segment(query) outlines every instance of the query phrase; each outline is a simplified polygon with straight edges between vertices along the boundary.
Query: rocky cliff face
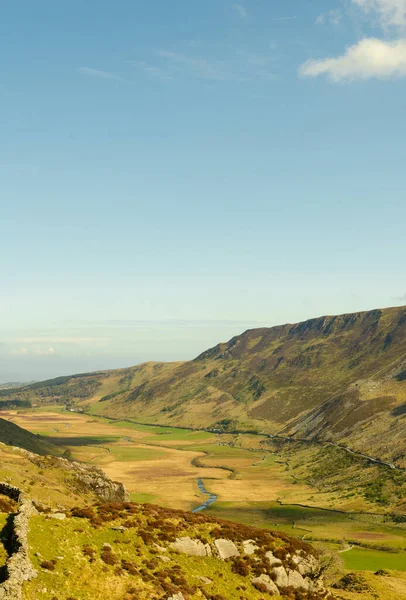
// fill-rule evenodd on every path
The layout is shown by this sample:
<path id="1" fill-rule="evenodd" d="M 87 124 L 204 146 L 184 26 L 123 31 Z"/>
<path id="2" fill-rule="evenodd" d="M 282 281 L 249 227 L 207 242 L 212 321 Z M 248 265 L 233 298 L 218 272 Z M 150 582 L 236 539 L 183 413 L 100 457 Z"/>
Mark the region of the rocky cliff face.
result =
<path id="1" fill-rule="evenodd" d="M 130 497 L 123 484 L 119 482 L 112 481 L 104 472 L 101 468 L 76 462 L 71 462 L 65 459 L 56 459 L 63 469 L 73 474 L 79 487 L 82 486 L 93 491 L 98 498 L 105 502 L 124 502 L 129 501 Z"/>
<path id="2" fill-rule="evenodd" d="M 101 468 L 83 463 L 74 462 L 63 458 L 59 458 L 52 456 L 40 456 L 20 448 L 13 449 L 26 457 L 30 461 L 42 469 L 53 468 L 59 468 L 72 478 L 72 492 L 91 492 L 100 500 L 107 502 L 124 502 L 129 500 L 129 495 L 122 483 L 112 481 Z"/>

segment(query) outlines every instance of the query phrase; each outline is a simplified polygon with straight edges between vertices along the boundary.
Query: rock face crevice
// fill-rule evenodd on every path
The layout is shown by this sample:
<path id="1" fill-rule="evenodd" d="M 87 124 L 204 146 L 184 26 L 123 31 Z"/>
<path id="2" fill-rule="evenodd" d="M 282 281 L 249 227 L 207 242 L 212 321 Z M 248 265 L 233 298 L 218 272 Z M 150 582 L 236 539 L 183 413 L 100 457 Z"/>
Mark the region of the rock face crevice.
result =
<path id="1" fill-rule="evenodd" d="M 0 482 L 0 493 L 18 502 L 19 506 L 18 511 L 13 520 L 12 531 L 10 543 L 11 547 L 11 552 L 6 564 L 6 577 L 4 582 L 0 586 L 0 599 L 9 600 L 22 600 L 22 589 L 24 582 L 36 576 L 37 573 L 31 563 L 29 556 L 28 538 L 29 526 L 29 519 L 37 512 L 31 501 L 19 488 L 10 485 L 6 483 Z"/>

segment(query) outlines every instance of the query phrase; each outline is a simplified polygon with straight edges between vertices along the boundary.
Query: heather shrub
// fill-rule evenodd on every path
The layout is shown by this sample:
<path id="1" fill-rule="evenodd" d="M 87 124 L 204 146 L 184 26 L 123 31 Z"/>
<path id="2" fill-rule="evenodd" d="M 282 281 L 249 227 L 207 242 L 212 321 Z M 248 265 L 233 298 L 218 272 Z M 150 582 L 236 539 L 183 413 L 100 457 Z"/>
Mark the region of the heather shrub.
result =
<path id="1" fill-rule="evenodd" d="M 93 507 L 89 507 L 83 508 L 77 507 L 71 509 L 71 515 L 74 517 L 82 518 L 91 519 L 96 516 L 95 515 Z"/>
<path id="2" fill-rule="evenodd" d="M 41 562 L 40 565 L 42 568 L 50 571 L 54 571 L 55 570 L 55 566 L 57 563 L 58 562 L 54 559 L 50 560 L 51 561 L 46 560 Z"/>
<path id="3" fill-rule="evenodd" d="M 102 551 L 101 555 L 101 559 L 107 564 L 112 566 L 116 564 L 117 564 L 118 560 L 115 554 L 108 548 L 104 548 Z"/>

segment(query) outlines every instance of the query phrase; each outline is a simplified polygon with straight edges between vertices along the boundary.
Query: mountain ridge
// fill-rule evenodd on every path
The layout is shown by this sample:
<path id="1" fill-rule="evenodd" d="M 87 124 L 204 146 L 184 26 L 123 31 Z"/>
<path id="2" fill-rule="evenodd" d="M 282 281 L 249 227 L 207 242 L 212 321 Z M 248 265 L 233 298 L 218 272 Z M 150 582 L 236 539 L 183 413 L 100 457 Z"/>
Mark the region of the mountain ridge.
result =
<path id="1" fill-rule="evenodd" d="M 13 392 L 13 398 L 39 404 L 61 403 L 100 415 L 137 419 L 142 422 L 199 428 L 252 429 L 266 433 L 320 439 L 347 445 L 357 451 L 370 453 L 406 467 L 406 443 L 404 437 L 406 405 L 406 306 L 313 318 L 296 324 L 289 323 L 269 328 L 250 329 L 226 342 L 217 344 L 190 361 L 179 363 L 146 363 L 130 368 L 63 378 L 35 384 Z M 3 390 L 0 400 L 8 396 Z"/>

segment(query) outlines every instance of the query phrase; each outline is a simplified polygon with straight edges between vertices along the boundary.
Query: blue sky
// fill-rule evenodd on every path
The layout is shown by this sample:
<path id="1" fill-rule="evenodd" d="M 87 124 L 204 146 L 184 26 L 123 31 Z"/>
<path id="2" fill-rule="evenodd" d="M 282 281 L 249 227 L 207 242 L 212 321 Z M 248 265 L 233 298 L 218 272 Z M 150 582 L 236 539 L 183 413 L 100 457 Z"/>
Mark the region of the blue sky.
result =
<path id="1" fill-rule="evenodd" d="M 252 326 L 269 325 L 316 316 L 406 303 L 405 260 L 406 0 L 284 0 L 244 0 L 108 1 L 0 0 L 0 380 L 42 378 L 50 375 L 133 364 L 145 360 L 185 359 Z"/>

